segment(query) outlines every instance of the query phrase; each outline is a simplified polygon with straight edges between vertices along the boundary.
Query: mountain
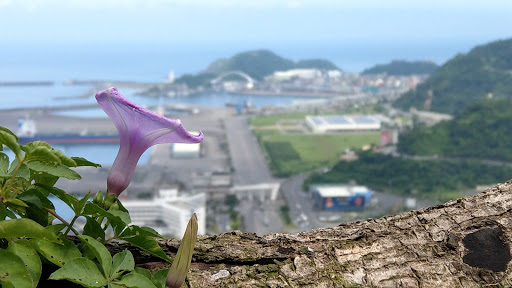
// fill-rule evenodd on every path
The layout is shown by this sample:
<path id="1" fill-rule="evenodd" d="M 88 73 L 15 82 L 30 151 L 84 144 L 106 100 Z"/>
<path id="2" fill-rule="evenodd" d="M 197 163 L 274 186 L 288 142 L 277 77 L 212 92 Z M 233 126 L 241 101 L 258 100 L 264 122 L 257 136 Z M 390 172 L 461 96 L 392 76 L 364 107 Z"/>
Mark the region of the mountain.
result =
<path id="1" fill-rule="evenodd" d="M 457 114 L 464 108 L 474 103 L 491 97 L 498 98 L 510 98 L 512 94 L 512 39 L 506 39 L 475 47 L 466 54 L 459 54 L 440 67 L 423 83 L 417 86 L 415 90 L 407 92 L 394 102 L 394 106 L 406 110 L 412 107 L 422 110 L 429 93 L 433 96 L 431 106 L 432 111 L 451 114 Z"/>
<path id="2" fill-rule="evenodd" d="M 383 74 L 399 76 L 404 76 L 416 74 L 430 74 L 440 67 L 433 62 L 429 61 L 415 61 L 395 60 L 390 63 L 386 64 L 377 65 L 369 69 L 365 69 L 362 73 L 363 75 L 374 74 Z"/>
<path id="3" fill-rule="evenodd" d="M 230 58 L 217 60 L 210 64 L 204 73 L 215 74 L 219 74 L 230 71 L 241 71 L 246 73 L 257 80 L 263 80 L 264 77 L 272 74 L 276 71 L 281 71 L 299 68 L 307 68 L 327 70 L 339 70 L 339 68 L 330 61 L 320 59 L 304 60 L 296 62 L 282 57 L 268 50 L 254 50 L 236 54 Z"/>
<path id="4" fill-rule="evenodd" d="M 341 70 L 335 65 L 331 62 L 327 60 L 321 59 L 312 59 L 308 60 L 300 60 L 296 63 L 294 68 L 299 69 L 310 69 L 329 70 Z"/>
<path id="5" fill-rule="evenodd" d="M 441 122 L 434 126 L 430 127 L 422 126 L 416 127 L 408 133 L 401 135 L 399 140 L 398 149 L 400 153 L 412 155 L 438 155 L 442 157 L 461 158 L 469 158 L 488 159 L 500 161 L 512 161 L 512 113 L 510 113 L 510 108 L 512 104 L 512 99 L 490 99 L 483 102 L 471 105 L 459 113 L 453 120 Z"/>

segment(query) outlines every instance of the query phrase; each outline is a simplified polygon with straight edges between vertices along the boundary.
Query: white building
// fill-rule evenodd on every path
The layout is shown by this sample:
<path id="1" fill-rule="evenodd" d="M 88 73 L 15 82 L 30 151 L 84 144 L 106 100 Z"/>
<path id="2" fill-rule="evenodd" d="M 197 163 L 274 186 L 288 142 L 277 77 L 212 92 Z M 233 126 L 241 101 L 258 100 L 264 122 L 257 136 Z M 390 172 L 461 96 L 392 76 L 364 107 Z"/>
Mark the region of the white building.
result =
<path id="1" fill-rule="evenodd" d="M 279 81 L 284 81 L 289 80 L 293 78 L 306 79 L 314 79 L 322 76 L 322 72 L 320 70 L 314 69 L 291 69 L 293 70 L 281 71 L 277 71 L 273 73 L 270 77 L 274 80 Z"/>
<path id="2" fill-rule="evenodd" d="M 188 158 L 186 159 L 195 158 L 199 158 L 200 156 L 200 143 L 172 143 L 171 150 L 171 156 L 174 158 Z M 192 134 L 196 134 L 198 133 L 194 133 Z"/>
<path id="3" fill-rule="evenodd" d="M 379 117 L 370 115 L 364 115 L 362 116 L 306 116 L 306 125 L 315 133 L 351 132 L 358 131 L 379 131 L 381 128 L 381 121 Z"/>
<path id="4" fill-rule="evenodd" d="M 176 188 L 169 189 L 160 189 L 157 196 L 150 200 L 127 199 L 123 201 L 123 206 L 129 211 L 132 222 L 131 224 L 150 227 L 154 229 L 162 235 L 169 235 L 180 238 L 183 237 L 188 222 L 195 212 L 198 220 L 198 236 L 206 233 L 206 193 L 201 193 L 190 195 L 179 195 Z"/>

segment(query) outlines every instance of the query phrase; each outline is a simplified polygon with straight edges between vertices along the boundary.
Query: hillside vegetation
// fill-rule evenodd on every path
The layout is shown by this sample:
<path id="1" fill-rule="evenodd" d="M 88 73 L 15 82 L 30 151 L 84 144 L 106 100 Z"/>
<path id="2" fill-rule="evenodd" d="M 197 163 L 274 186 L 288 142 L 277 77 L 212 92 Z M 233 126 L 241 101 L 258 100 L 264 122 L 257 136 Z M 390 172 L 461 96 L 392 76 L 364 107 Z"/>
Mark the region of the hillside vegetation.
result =
<path id="1" fill-rule="evenodd" d="M 377 65 L 368 69 L 365 69 L 362 73 L 363 75 L 374 74 L 383 74 L 399 76 L 404 76 L 416 74 L 430 74 L 440 67 L 433 62 L 429 61 L 415 61 L 395 60 L 390 63 L 386 64 Z"/>
<path id="2" fill-rule="evenodd" d="M 420 161 L 362 151 L 359 160 L 351 162 L 339 162 L 329 172 L 322 174 L 314 174 L 305 180 L 305 186 L 315 183 L 347 183 L 352 180 L 376 190 L 391 192 L 396 194 L 418 196 L 446 201 L 450 198 L 461 197 L 456 191 L 472 188 L 480 184 L 490 184 L 507 181 L 512 173 L 512 168 L 508 167 L 484 165 L 478 162 L 462 161 L 451 162 L 447 161 Z"/>
<path id="3" fill-rule="evenodd" d="M 457 117 L 450 121 L 445 121 L 431 127 L 420 126 L 407 133 L 400 136 L 398 148 L 401 153 L 416 155 L 437 155 L 451 157 L 464 157 L 505 161 L 512 161 L 512 113 L 509 111 L 512 104 L 512 99 L 504 99 L 500 100 L 488 100 L 478 104 L 474 104 L 462 111 Z"/>
<path id="4" fill-rule="evenodd" d="M 433 91 L 433 100 L 431 106 L 431 111 L 452 114 L 456 114 L 469 105 L 491 96 L 495 98 L 510 98 L 512 94 L 512 39 L 492 42 L 486 45 L 478 46 L 466 54 L 459 54 L 444 64 L 431 75 L 428 80 L 421 84 L 416 89 L 402 95 L 393 106 L 406 110 L 412 107 L 422 110 L 429 90 Z"/>

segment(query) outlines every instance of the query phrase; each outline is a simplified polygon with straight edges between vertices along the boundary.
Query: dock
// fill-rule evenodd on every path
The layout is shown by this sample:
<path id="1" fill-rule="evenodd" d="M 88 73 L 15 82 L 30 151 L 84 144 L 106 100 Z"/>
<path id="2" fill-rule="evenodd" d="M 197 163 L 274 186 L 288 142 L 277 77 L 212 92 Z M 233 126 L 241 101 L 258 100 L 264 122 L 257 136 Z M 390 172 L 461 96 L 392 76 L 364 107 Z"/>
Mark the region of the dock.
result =
<path id="1" fill-rule="evenodd" d="M 6 81 L 4 82 L 0 82 L 0 86 L 53 86 L 55 82 L 51 81 Z"/>

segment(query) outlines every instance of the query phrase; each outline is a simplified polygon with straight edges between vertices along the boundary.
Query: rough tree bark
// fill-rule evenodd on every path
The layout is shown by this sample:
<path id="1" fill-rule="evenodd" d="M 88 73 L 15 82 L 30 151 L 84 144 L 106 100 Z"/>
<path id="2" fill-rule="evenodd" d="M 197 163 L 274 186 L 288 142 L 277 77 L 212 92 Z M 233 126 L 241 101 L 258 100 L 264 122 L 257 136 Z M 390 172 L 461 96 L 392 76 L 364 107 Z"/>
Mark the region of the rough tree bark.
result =
<path id="1" fill-rule="evenodd" d="M 511 269 L 509 263 L 511 259 L 512 219 L 512 180 L 476 195 L 432 207 L 367 221 L 344 224 L 331 228 L 293 234 L 272 234 L 261 236 L 236 231 L 215 236 L 205 236 L 198 239 L 187 285 L 191 287 L 487 287 L 512 287 Z M 153 258 L 138 253 L 138 264 L 147 268 L 164 265 Z M 179 243 L 176 239 L 160 241 L 165 251 L 173 257 Z"/>

